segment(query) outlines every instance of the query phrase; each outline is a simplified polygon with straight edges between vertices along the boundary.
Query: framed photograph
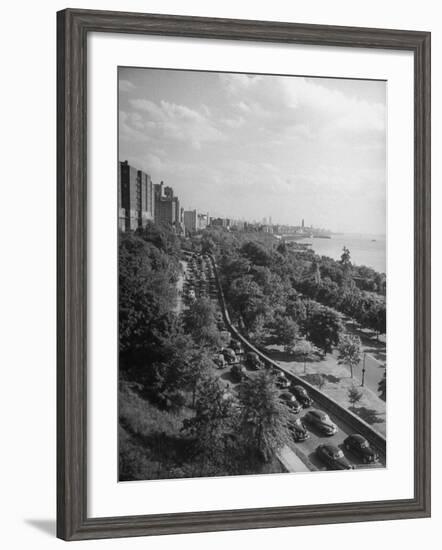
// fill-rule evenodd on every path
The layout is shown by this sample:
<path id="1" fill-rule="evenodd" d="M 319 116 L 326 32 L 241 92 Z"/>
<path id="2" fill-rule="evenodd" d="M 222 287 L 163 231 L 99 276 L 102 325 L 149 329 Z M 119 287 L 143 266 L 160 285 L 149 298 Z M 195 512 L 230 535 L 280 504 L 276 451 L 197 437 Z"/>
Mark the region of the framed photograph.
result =
<path id="1" fill-rule="evenodd" d="M 73 540 L 425 517 L 430 516 L 430 33 L 424 32 L 66 9 L 58 14 L 58 157 L 57 179 L 58 259 L 57 534 L 62 539 Z"/>

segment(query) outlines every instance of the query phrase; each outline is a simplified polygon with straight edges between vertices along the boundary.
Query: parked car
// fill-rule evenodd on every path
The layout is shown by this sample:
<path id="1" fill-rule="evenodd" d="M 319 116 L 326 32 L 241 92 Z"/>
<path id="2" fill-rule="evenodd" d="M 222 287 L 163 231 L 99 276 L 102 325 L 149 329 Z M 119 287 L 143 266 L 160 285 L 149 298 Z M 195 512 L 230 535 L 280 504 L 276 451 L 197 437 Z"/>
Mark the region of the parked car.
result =
<path id="1" fill-rule="evenodd" d="M 301 406 L 299 402 L 298 402 L 293 394 L 289 392 L 282 392 L 279 397 L 281 401 L 285 403 L 294 413 L 296 413 L 300 412 L 301 408 Z"/>
<path id="2" fill-rule="evenodd" d="M 230 371 L 231 378 L 233 382 L 237 383 L 241 382 L 246 375 L 244 367 L 240 365 L 236 364 L 237 365 L 233 365 Z"/>
<path id="3" fill-rule="evenodd" d="M 233 364 L 237 362 L 237 358 L 235 352 L 229 347 L 222 349 L 222 353 L 224 357 L 229 364 Z"/>
<path id="4" fill-rule="evenodd" d="M 368 442 L 364 437 L 359 434 L 352 434 L 347 437 L 344 441 L 344 447 L 346 450 L 351 452 L 355 455 L 364 463 L 374 463 L 378 461 L 379 457 L 377 453 L 370 446 Z"/>
<path id="5" fill-rule="evenodd" d="M 283 372 L 279 372 L 277 375 L 276 379 L 276 383 L 277 387 L 282 388 L 287 388 L 290 386 L 290 382 L 289 381 Z"/>
<path id="6" fill-rule="evenodd" d="M 225 358 L 224 358 L 223 354 L 219 353 L 221 354 L 215 354 L 213 357 L 213 361 L 218 368 L 224 368 L 226 364 Z"/>
<path id="7" fill-rule="evenodd" d="M 310 437 L 308 432 L 305 426 L 300 418 L 295 418 L 289 422 L 288 426 L 291 433 L 293 437 L 296 442 L 300 442 L 304 441 Z"/>
<path id="8" fill-rule="evenodd" d="M 245 362 L 246 366 L 254 370 L 258 370 L 262 367 L 262 363 L 258 355 L 254 352 L 248 352 L 246 355 Z"/>
<path id="9" fill-rule="evenodd" d="M 308 408 L 309 407 L 313 404 L 313 400 L 312 399 L 308 394 L 306 390 L 303 386 L 299 385 L 295 385 L 291 387 L 291 391 L 292 391 L 296 398 L 301 404 L 304 408 Z"/>
<path id="10" fill-rule="evenodd" d="M 319 459 L 331 470 L 349 470 L 354 469 L 354 466 L 346 459 L 342 450 L 337 447 L 333 445 L 327 444 L 322 444 L 317 447 L 316 452 Z"/>
<path id="11" fill-rule="evenodd" d="M 230 346 L 235 352 L 237 354 L 241 354 L 243 351 L 243 349 L 240 341 L 238 340 L 232 340 Z"/>
<path id="12" fill-rule="evenodd" d="M 313 409 L 306 413 L 303 419 L 306 423 L 314 427 L 319 431 L 325 435 L 330 436 L 334 435 L 337 431 L 337 426 L 332 422 L 330 418 L 325 412 Z"/>

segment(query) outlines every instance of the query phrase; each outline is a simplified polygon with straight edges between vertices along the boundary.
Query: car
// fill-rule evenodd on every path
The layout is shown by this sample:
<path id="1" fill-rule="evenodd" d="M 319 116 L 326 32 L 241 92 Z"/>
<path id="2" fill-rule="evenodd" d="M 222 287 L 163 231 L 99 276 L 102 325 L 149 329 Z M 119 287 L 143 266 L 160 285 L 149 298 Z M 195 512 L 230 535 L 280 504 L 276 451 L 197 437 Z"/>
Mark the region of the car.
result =
<path id="1" fill-rule="evenodd" d="M 329 416 L 324 412 L 319 410 L 313 409 L 304 414 L 303 421 L 312 426 L 325 435 L 330 436 L 334 435 L 337 431 L 337 426 L 331 420 Z"/>
<path id="2" fill-rule="evenodd" d="M 305 426 L 300 418 L 295 418 L 288 423 L 288 427 L 293 437 L 296 442 L 300 442 L 304 441 L 310 437 L 308 432 Z"/>
<path id="3" fill-rule="evenodd" d="M 351 452 L 359 458 L 362 462 L 366 464 L 378 462 L 379 458 L 378 454 L 371 448 L 369 443 L 362 435 L 358 434 L 352 434 L 347 437 L 344 441 L 344 447 L 346 450 Z"/>
<path id="4" fill-rule="evenodd" d="M 326 444 L 320 444 L 316 449 L 316 454 L 321 461 L 326 464 L 327 468 L 331 470 L 351 470 L 355 468 L 347 459 L 344 455 L 343 451 L 334 445 Z"/>
<path id="5" fill-rule="evenodd" d="M 283 372 L 279 372 L 276 377 L 276 383 L 277 387 L 282 388 L 287 388 L 290 386 L 290 382 L 289 381 Z"/>
<path id="6" fill-rule="evenodd" d="M 312 399 L 308 394 L 306 390 L 303 386 L 299 385 L 292 385 L 291 390 L 294 395 L 304 408 L 308 408 L 309 407 L 313 404 L 313 400 Z"/>
<path id="7" fill-rule="evenodd" d="M 246 376 L 244 367 L 240 365 L 236 364 L 237 365 L 233 365 L 230 371 L 230 375 L 233 382 L 238 383 L 242 381 L 245 376 Z"/>
<path id="8" fill-rule="evenodd" d="M 296 413 L 300 412 L 301 408 L 301 406 L 292 393 L 288 392 L 284 392 L 280 394 L 279 399 L 283 402 L 295 413 Z"/>
<path id="9" fill-rule="evenodd" d="M 219 353 L 221 354 L 215 354 L 213 357 L 213 361 L 217 367 L 221 369 L 225 367 L 226 362 L 223 354 Z"/>
<path id="10" fill-rule="evenodd" d="M 233 350 L 234 350 L 236 354 L 241 354 L 243 351 L 243 349 L 240 341 L 238 340 L 232 340 L 230 345 Z"/>
<path id="11" fill-rule="evenodd" d="M 258 370 L 262 367 L 262 363 L 258 355 L 254 352 L 248 352 L 245 358 L 245 362 L 246 366 L 254 370 Z"/>
<path id="12" fill-rule="evenodd" d="M 229 364 L 233 364 L 237 362 L 237 358 L 235 352 L 229 347 L 222 349 L 222 353 L 224 357 Z"/>

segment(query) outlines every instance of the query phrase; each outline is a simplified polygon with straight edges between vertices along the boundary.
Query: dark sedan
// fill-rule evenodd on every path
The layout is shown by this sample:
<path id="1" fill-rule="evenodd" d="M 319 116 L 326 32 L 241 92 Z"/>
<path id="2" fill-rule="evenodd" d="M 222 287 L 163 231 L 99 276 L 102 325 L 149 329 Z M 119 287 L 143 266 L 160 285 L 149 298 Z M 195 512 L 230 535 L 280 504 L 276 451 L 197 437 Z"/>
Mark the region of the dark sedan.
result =
<path id="1" fill-rule="evenodd" d="M 333 445 L 327 444 L 322 444 L 317 447 L 316 452 L 319 459 L 326 465 L 328 469 L 333 470 L 350 470 L 355 468 L 350 463 L 345 457 L 343 451 L 337 447 Z"/>
<path id="2" fill-rule="evenodd" d="M 373 463 L 377 462 L 379 458 L 377 453 L 371 448 L 368 442 L 364 437 L 359 434 L 353 434 L 344 439 L 344 447 L 346 450 L 351 452 L 359 458 L 362 462 L 366 464 Z"/>
<path id="3" fill-rule="evenodd" d="M 287 405 L 294 413 L 296 413 L 300 412 L 301 408 L 301 406 L 292 393 L 288 392 L 282 392 L 279 397 L 281 401 Z"/>
<path id="4" fill-rule="evenodd" d="M 241 354 L 243 351 L 240 341 L 236 340 L 232 340 L 231 344 L 230 345 L 236 354 Z"/>
<path id="5" fill-rule="evenodd" d="M 258 370 L 262 368 L 263 366 L 262 362 L 259 357 L 255 352 L 248 352 L 246 355 L 245 359 L 245 363 L 247 367 L 254 370 Z"/>
<path id="6" fill-rule="evenodd" d="M 229 364 L 233 364 L 237 362 L 237 358 L 235 353 L 234 350 L 228 347 L 222 350 L 222 353 L 225 359 Z"/>
<path id="7" fill-rule="evenodd" d="M 304 387 L 300 385 L 296 385 L 292 386 L 291 390 L 297 399 L 305 409 L 312 405 L 313 401 L 309 395 Z"/>
<path id="8" fill-rule="evenodd" d="M 279 372 L 276 377 L 276 386 L 282 389 L 287 388 L 290 386 L 290 382 L 289 381 L 283 372 Z"/>
<path id="9" fill-rule="evenodd" d="M 307 430 L 300 418 L 294 418 L 288 425 L 290 431 L 293 437 L 296 442 L 300 442 L 304 441 L 310 437 Z"/>
<path id="10" fill-rule="evenodd" d="M 306 423 L 312 426 L 325 435 L 330 436 L 334 435 L 337 431 L 337 427 L 335 423 L 333 423 L 328 415 L 322 411 L 316 410 L 314 409 L 307 412 L 303 419 Z"/>

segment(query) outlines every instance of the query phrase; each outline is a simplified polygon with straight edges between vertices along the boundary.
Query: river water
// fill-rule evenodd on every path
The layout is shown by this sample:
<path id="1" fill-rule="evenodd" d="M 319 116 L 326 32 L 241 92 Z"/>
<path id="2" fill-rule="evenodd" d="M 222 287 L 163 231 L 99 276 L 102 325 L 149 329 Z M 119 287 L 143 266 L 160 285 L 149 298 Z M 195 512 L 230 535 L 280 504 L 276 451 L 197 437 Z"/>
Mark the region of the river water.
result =
<path id="1" fill-rule="evenodd" d="M 311 238 L 301 239 L 299 242 L 304 244 L 311 243 L 311 247 L 316 254 L 330 257 L 336 260 L 340 259 L 344 245 L 349 249 L 352 263 L 358 265 L 364 265 L 372 268 L 379 272 L 386 273 L 386 241 L 385 236 L 376 236 L 349 234 L 343 234 L 341 235 L 332 235 L 331 239 Z"/>

